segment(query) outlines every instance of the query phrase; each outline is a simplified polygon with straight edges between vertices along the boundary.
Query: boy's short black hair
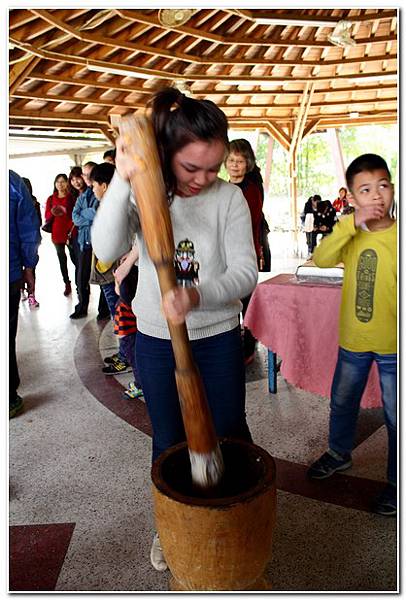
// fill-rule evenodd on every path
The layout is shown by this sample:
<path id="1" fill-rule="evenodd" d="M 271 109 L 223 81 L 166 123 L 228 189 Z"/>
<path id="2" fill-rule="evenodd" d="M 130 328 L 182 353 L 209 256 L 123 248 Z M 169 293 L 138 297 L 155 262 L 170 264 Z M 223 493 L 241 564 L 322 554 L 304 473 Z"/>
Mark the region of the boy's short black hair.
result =
<path id="1" fill-rule="evenodd" d="M 100 184 L 105 183 L 108 185 L 113 177 L 115 170 L 115 166 L 108 162 L 102 162 L 104 163 L 97 164 L 93 167 L 91 172 L 89 176 L 89 179 L 96 182 Z"/>
<path id="2" fill-rule="evenodd" d="M 111 159 L 115 160 L 116 154 L 116 149 L 114 148 L 115 149 L 110 149 L 105 151 L 103 155 L 103 159 L 105 159 L 108 157 L 113 158 Z"/>
<path id="3" fill-rule="evenodd" d="M 385 170 L 388 175 L 390 181 L 391 175 L 386 162 L 381 156 L 372 153 L 368 153 L 360 156 L 353 160 L 346 170 L 346 180 L 348 188 L 352 189 L 353 180 L 356 175 L 362 172 L 372 172 L 381 169 Z"/>

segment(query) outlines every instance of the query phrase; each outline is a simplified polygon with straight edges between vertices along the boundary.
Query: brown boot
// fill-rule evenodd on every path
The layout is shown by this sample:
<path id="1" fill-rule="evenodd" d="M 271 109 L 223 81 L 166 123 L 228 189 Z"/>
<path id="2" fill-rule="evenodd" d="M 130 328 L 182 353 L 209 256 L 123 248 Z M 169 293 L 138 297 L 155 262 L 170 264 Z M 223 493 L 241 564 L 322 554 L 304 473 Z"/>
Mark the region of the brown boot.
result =
<path id="1" fill-rule="evenodd" d="M 70 295 L 72 290 L 71 289 L 71 284 L 69 280 L 65 285 L 64 296 L 68 296 Z"/>

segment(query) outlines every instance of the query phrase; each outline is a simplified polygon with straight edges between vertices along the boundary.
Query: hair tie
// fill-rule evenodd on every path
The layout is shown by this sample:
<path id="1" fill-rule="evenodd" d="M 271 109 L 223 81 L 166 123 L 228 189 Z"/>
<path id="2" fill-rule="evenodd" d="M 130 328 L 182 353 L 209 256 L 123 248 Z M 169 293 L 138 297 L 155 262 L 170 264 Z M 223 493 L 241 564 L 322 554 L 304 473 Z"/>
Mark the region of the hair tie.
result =
<path id="1" fill-rule="evenodd" d="M 184 93 L 183 93 L 178 90 L 179 92 L 178 96 L 171 107 L 170 110 L 171 111 L 177 110 L 177 109 L 181 108 L 183 104 L 186 97 Z"/>

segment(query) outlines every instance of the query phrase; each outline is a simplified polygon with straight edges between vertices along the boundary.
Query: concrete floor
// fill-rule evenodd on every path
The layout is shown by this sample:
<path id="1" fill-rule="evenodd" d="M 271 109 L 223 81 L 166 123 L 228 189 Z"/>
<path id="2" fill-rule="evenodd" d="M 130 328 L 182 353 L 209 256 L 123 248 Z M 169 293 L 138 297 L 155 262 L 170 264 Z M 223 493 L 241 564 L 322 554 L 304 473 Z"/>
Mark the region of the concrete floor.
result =
<path id="1" fill-rule="evenodd" d="M 150 461 L 151 447 L 150 426 L 143 401 L 125 401 L 120 394 L 132 376 L 105 377 L 102 373 L 103 357 L 115 350 L 117 344 L 110 321 L 96 322 L 98 289 L 93 286 L 89 314 L 86 319 L 71 321 L 69 317 L 77 297 L 65 298 L 55 252 L 48 236 L 44 234 L 37 271 L 37 297 L 41 307 L 31 310 L 25 301 L 20 307 L 17 347 L 21 379 L 20 394 L 24 397 L 25 411 L 9 423 L 10 531 L 10 591 L 99 592 L 160 592 L 168 590 L 169 573 L 157 573 L 149 563 L 150 545 L 154 529 L 151 501 Z M 255 442 L 271 453 L 277 464 L 277 514 L 272 559 L 265 571 L 274 592 L 395 592 L 398 588 L 397 547 L 397 520 L 375 515 L 369 511 L 369 503 L 385 482 L 386 437 L 381 410 L 361 410 L 353 468 L 324 482 L 311 483 L 305 478 L 306 468 L 326 447 L 328 400 L 295 388 L 279 377 L 277 395 L 268 394 L 266 376 L 266 349 L 259 345 L 254 363 L 247 368 L 247 405 L 248 421 Z M 281 256 L 273 255 L 273 274 L 294 271 L 299 259 Z"/>

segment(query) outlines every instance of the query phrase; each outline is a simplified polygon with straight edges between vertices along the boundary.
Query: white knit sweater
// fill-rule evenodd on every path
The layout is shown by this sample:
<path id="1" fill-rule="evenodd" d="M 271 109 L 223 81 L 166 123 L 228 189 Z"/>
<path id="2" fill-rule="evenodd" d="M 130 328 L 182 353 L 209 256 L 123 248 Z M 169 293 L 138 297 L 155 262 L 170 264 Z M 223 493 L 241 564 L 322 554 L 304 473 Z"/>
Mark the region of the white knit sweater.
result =
<path id="1" fill-rule="evenodd" d="M 194 247 L 194 259 L 198 266 L 198 289 L 200 296 L 200 305 L 189 313 L 186 322 L 190 339 L 200 339 L 230 330 L 238 325 L 238 315 L 241 309 L 240 299 L 248 295 L 257 283 L 257 262 L 252 236 L 251 219 L 247 203 L 240 189 L 218 178 L 210 187 L 193 197 L 181 197 L 176 195 L 170 207 L 170 212 L 176 248 L 182 240 L 190 240 Z M 115 173 L 96 214 L 91 233 L 93 250 L 101 261 L 113 261 L 129 250 L 136 232 L 139 249 L 139 278 L 137 292 L 132 307 L 137 317 L 138 328 L 143 334 L 169 340 L 169 331 L 160 307 L 160 293 L 156 271 L 146 249 L 129 184 Z"/>

